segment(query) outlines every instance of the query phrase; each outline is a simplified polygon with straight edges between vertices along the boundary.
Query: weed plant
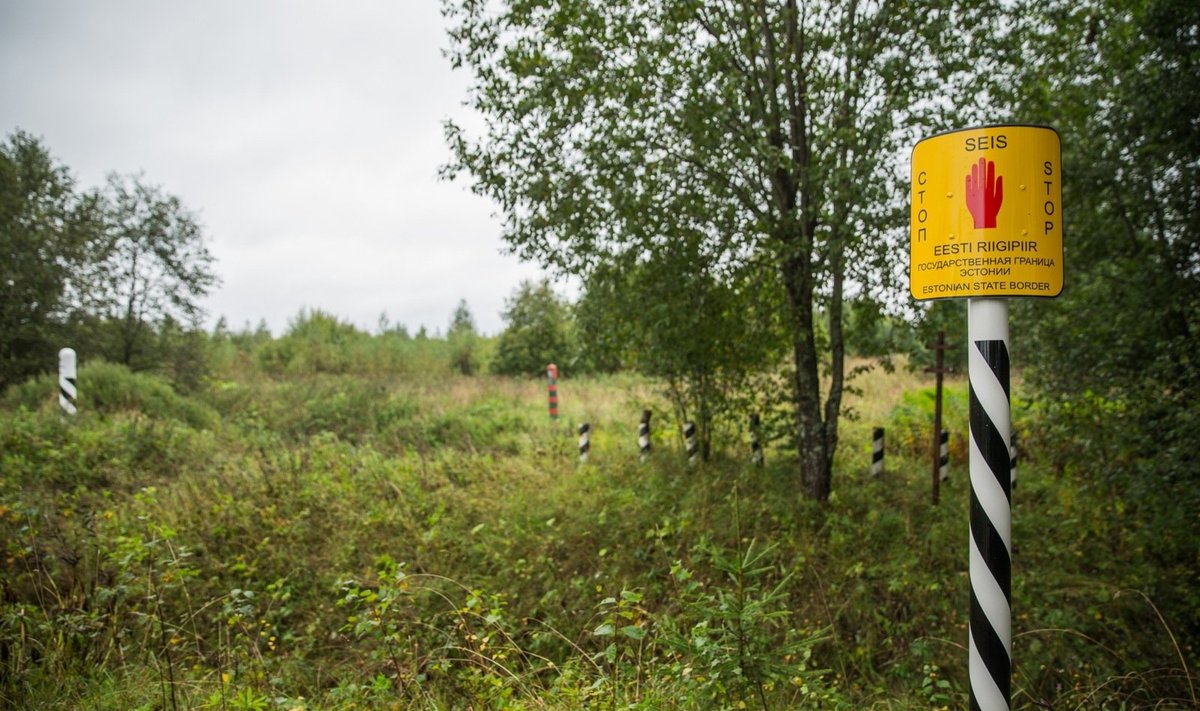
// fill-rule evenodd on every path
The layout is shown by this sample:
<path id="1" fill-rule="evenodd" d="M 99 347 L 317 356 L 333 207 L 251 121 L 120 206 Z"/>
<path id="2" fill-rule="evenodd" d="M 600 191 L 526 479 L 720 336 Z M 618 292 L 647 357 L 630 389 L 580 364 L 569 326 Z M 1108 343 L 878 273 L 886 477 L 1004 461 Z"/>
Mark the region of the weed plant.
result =
<path id="1" fill-rule="evenodd" d="M 923 379 L 902 373 L 865 373 L 841 442 L 832 500 L 822 507 L 804 501 L 789 452 L 769 448 L 765 468 L 749 465 L 746 442 L 728 440 L 709 463 L 686 465 L 679 435 L 652 383 L 627 375 L 560 382 L 562 419 L 549 420 L 542 380 L 341 370 L 262 369 L 261 360 L 232 358 L 192 395 L 178 395 L 165 381 L 96 363 L 80 369 L 80 414 L 70 419 L 55 410 L 52 379 L 33 380 L 6 393 L 0 432 L 0 707 L 19 709 L 933 709 L 966 707 L 966 465 L 957 454 L 939 507 L 929 506 L 927 449 L 891 451 L 883 477 L 869 477 L 869 431 L 874 423 L 921 421 Z M 1014 709 L 1183 709 L 1197 706 L 1195 597 L 1157 594 L 1184 588 L 1191 572 L 1161 565 L 1146 551 L 1148 521 L 1086 477 L 1056 472 L 1049 450 L 1031 449 L 1014 500 Z M 654 450 L 646 463 L 637 456 L 636 423 L 642 408 L 654 409 Z M 591 458 L 578 463 L 574 428 L 584 420 L 594 427 Z M 1174 530 L 1178 550 L 1200 550 L 1194 524 Z"/>

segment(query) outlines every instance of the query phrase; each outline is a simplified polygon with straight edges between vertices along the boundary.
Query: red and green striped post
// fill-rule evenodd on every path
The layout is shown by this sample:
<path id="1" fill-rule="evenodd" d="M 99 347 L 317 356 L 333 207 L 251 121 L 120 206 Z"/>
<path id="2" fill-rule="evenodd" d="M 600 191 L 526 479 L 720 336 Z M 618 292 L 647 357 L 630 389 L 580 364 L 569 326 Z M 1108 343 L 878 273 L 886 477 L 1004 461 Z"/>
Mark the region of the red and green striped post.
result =
<path id="1" fill-rule="evenodd" d="M 550 363 L 547 367 L 549 408 L 549 415 L 552 420 L 557 420 L 558 416 L 558 400 L 557 387 L 558 371 L 557 367 L 554 363 Z"/>

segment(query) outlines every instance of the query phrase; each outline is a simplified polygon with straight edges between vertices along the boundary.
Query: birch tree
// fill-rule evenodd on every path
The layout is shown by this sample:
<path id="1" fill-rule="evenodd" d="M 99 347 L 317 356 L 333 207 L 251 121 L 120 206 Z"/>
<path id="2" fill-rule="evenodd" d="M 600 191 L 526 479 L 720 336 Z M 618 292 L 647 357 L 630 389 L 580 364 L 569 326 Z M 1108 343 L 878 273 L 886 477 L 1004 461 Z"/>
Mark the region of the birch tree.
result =
<path id="1" fill-rule="evenodd" d="M 603 264 L 650 262 L 680 235 L 701 235 L 705 271 L 734 284 L 756 271 L 768 273 L 785 295 L 783 318 L 790 356 L 791 401 L 799 467 L 809 495 L 821 501 L 829 497 L 845 378 L 844 304 L 848 291 L 866 292 L 890 280 L 888 250 L 897 244 L 903 209 L 896 182 L 907 169 L 907 127 L 925 124 L 941 109 L 933 92 L 948 70 L 936 62 L 952 23 L 974 20 L 940 5 L 861 1 L 768 3 L 762 0 L 607 1 L 445 0 L 444 11 L 452 23 L 450 58 L 474 76 L 468 103 L 485 119 L 477 135 L 452 122 L 446 132 L 454 157 L 445 175 L 470 175 L 475 191 L 496 201 L 506 218 L 504 238 L 516 254 L 585 279 Z M 760 309 L 747 308 L 746 318 L 771 318 Z"/>

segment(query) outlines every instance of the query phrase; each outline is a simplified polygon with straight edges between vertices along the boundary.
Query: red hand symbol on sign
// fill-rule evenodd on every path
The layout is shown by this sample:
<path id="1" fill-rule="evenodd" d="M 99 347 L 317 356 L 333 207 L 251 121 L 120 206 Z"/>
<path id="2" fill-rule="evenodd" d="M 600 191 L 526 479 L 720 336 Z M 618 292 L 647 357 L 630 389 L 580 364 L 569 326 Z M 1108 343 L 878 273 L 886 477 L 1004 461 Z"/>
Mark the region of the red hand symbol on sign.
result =
<path id="1" fill-rule="evenodd" d="M 972 166 L 970 175 L 965 178 L 966 204 L 974 219 L 974 228 L 979 229 L 996 228 L 996 217 L 1003 200 L 1003 176 L 995 176 L 995 163 L 980 157 L 977 165 Z"/>

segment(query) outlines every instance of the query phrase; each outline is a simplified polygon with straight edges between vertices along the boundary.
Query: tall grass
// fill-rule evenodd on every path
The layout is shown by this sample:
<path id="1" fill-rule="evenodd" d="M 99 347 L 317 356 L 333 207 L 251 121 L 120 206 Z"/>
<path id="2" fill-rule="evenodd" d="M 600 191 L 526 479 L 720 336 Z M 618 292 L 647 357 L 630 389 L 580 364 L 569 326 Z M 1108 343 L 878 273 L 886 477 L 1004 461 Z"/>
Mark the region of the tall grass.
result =
<path id="1" fill-rule="evenodd" d="M 67 420 L 45 401 L 49 380 L 10 391 L 0 423 L 0 591 L 0 706 L 15 708 L 183 708 L 922 709 L 966 706 L 966 467 L 959 461 L 939 507 L 929 507 L 926 455 L 897 449 L 883 478 L 866 475 L 870 426 L 919 419 L 927 380 L 921 374 L 869 372 L 852 402 L 860 416 L 845 422 L 832 501 L 822 508 L 804 501 L 789 451 L 771 450 L 765 468 L 750 467 L 745 441 L 733 440 L 708 464 L 686 465 L 677 429 L 653 383 L 631 376 L 563 380 L 559 421 L 548 419 L 544 381 L 393 372 L 265 371 L 253 363 L 218 372 L 194 397 L 165 394 L 163 381 L 117 372 L 126 394 L 82 401 L 90 386 L 80 371 L 81 416 Z M 1033 451 L 1014 504 L 1014 708 L 1193 708 L 1196 640 L 1178 620 L 1187 608 L 1131 592 L 1178 571 L 1159 570 L 1138 556 L 1131 521 L 1099 490 L 1048 474 Z M 654 410 L 655 450 L 645 464 L 638 457 L 635 425 L 642 408 Z M 595 428 L 591 459 L 577 462 L 574 427 L 585 420 Z"/>

